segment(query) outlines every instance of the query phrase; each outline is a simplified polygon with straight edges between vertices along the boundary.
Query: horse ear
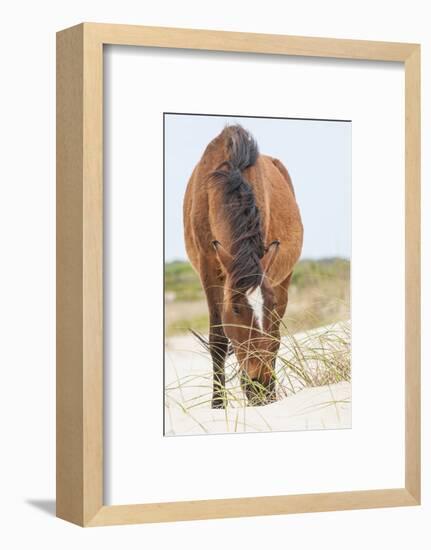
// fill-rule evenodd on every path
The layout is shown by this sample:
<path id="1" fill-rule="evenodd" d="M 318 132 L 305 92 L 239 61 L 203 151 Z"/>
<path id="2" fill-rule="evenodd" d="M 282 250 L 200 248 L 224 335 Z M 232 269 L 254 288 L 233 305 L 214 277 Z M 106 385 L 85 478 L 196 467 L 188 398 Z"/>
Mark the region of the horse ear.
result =
<path id="1" fill-rule="evenodd" d="M 273 240 L 265 249 L 265 253 L 261 261 L 263 273 L 266 274 L 271 267 L 277 255 L 279 248 L 280 244 L 280 240 Z"/>
<path id="2" fill-rule="evenodd" d="M 219 260 L 226 272 L 229 272 L 232 264 L 233 258 L 229 252 L 223 247 L 219 241 L 215 240 L 213 242 L 212 240 L 212 245 L 216 253 Z"/>

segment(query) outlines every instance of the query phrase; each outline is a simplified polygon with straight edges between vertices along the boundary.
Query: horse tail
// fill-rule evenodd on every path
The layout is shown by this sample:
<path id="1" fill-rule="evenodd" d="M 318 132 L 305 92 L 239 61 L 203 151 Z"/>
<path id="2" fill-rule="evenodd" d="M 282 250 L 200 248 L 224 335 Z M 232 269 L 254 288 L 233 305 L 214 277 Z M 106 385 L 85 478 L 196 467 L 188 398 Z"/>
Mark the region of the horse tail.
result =
<path id="1" fill-rule="evenodd" d="M 230 225 L 232 241 L 231 246 L 231 252 L 233 259 L 231 271 L 232 287 L 241 291 L 251 290 L 260 285 L 262 280 L 262 271 L 260 260 L 264 254 L 264 243 L 262 233 L 260 212 L 257 206 L 253 189 L 242 172 L 255 164 L 259 155 L 257 143 L 249 132 L 239 125 L 225 127 L 223 132 L 225 148 L 227 157 L 211 175 L 217 182 L 223 186 L 223 204 Z"/>

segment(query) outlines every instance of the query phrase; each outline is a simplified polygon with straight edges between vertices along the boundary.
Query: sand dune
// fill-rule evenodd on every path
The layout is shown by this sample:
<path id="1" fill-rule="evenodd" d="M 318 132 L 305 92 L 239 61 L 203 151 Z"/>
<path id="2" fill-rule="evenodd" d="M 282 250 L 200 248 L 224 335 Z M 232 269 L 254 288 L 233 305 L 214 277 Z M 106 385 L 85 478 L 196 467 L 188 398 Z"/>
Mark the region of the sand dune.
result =
<path id="1" fill-rule="evenodd" d="M 228 385 L 233 396 L 232 405 L 225 410 L 211 410 L 212 367 L 209 356 L 192 334 L 168 338 L 166 342 L 165 357 L 165 432 L 166 436 L 219 433 L 330 429 L 343 429 L 351 427 L 351 386 L 349 382 L 343 382 L 315 387 L 304 387 L 294 376 L 289 382 L 289 391 L 279 394 L 278 401 L 264 406 L 254 407 L 244 406 L 243 396 L 236 377 L 232 375 L 234 357 L 227 361 L 227 374 L 231 379 Z M 318 336 L 327 329 L 324 327 L 307 334 L 307 346 L 313 346 L 320 341 Z M 280 354 L 287 356 L 291 353 L 289 339 L 283 338 Z M 322 368 L 317 362 L 309 364 L 310 370 Z M 332 346 L 336 345 L 330 341 L 324 345 Z M 343 330 L 341 323 L 338 330 Z M 330 334 L 334 333 L 333 326 Z"/>

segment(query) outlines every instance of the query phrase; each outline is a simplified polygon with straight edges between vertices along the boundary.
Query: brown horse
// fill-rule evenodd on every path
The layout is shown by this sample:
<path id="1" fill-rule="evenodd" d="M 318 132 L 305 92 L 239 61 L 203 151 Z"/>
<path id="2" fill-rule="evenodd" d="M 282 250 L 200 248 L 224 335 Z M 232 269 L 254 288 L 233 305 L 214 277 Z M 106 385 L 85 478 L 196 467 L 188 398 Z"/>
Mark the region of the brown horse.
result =
<path id="1" fill-rule="evenodd" d="M 242 387 L 251 405 L 261 405 L 275 400 L 274 365 L 280 342 L 280 322 L 285 312 L 288 299 L 288 288 L 294 266 L 302 251 L 303 227 L 290 176 L 282 163 L 277 159 L 261 154 L 253 137 L 238 124 L 227 127 L 208 144 L 188 183 L 184 200 L 184 227 L 186 248 L 190 261 L 199 275 L 208 303 L 210 321 L 209 344 L 213 365 L 213 409 L 226 407 L 225 375 L 224 366 L 230 340 L 240 367 Z"/>

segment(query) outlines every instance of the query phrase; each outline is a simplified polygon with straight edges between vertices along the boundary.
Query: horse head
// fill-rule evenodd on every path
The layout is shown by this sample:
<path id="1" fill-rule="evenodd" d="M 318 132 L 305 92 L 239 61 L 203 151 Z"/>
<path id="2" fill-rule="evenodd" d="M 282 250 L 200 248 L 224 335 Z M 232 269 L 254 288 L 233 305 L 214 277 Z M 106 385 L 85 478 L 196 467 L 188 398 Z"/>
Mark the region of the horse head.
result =
<path id="1" fill-rule="evenodd" d="M 213 241 L 214 248 L 225 275 L 222 315 L 222 324 L 224 332 L 231 342 L 240 368 L 242 386 L 250 404 L 255 405 L 263 405 L 275 400 L 275 390 L 274 367 L 275 355 L 278 348 L 277 336 L 280 319 L 278 315 L 276 297 L 268 272 L 276 257 L 279 249 L 280 242 L 276 240 L 266 247 L 264 255 L 259 261 L 259 273 L 253 285 L 248 287 L 241 285 L 241 281 L 234 280 L 233 270 L 234 257 L 217 241 Z"/>

